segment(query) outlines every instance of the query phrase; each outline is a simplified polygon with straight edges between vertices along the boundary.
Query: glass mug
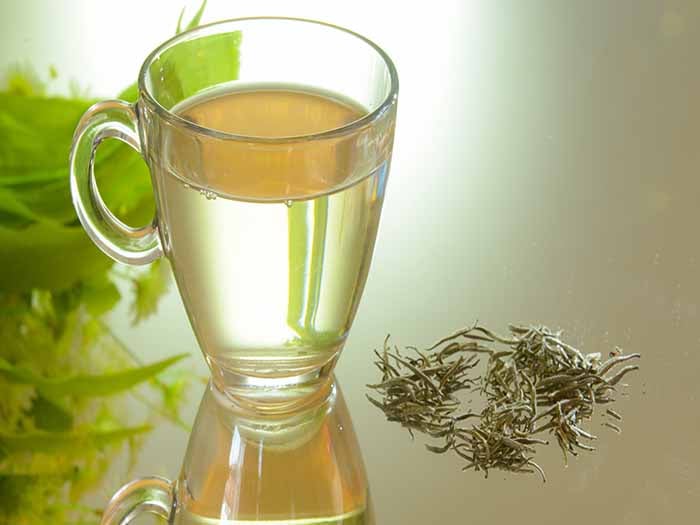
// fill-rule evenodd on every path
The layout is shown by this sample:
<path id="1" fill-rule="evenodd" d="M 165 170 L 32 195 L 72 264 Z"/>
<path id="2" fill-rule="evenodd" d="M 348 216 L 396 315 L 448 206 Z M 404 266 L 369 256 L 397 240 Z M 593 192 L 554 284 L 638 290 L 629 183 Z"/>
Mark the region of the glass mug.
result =
<path id="1" fill-rule="evenodd" d="M 347 408 L 337 383 L 331 380 L 309 397 L 305 405 L 292 412 L 260 413 L 236 404 L 210 383 L 206 390 L 198 411 L 179 478 L 175 483 L 156 477 L 138 479 L 124 486 L 114 495 L 102 517 L 102 525 L 125 525 L 142 513 L 151 513 L 175 525 L 242 525 L 260 522 L 270 525 L 375 525 L 363 462 Z"/>
<path id="2" fill-rule="evenodd" d="M 387 54 L 368 39 L 339 27 L 308 20 L 281 18 L 246 18 L 210 24 L 179 35 L 158 47 L 145 61 L 138 79 L 138 101 L 133 105 L 114 100 L 95 104 L 82 118 L 75 133 L 70 160 L 71 192 L 78 217 L 93 242 L 114 260 L 128 264 L 146 264 L 164 255 L 169 261 L 194 333 L 212 374 L 210 391 L 226 401 L 229 421 L 279 418 L 287 422 L 334 393 L 332 372 L 355 316 L 370 265 L 388 174 L 394 134 L 398 88 L 397 72 Z M 184 107 L 193 100 L 211 99 L 226 91 L 282 88 L 329 95 L 361 111 L 355 119 L 339 127 L 290 136 L 249 136 L 237 134 L 188 117 Z M 122 223 L 103 202 L 92 170 L 96 148 L 109 137 L 121 140 L 141 153 L 150 170 L 157 212 L 151 224 L 137 229 Z M 138 509 L 162 511 L 163 493 L 175 494 L 166 481 L 138 480 L 118 494 L 103 523 L 127 523 Z M 242 512 L 207 516 L 205 521 L 279 519 L 280 514 Z M 244 447 L 238 423 L 228 425 L 229 452 L 220 458 L 228 469 L 237 448 Z M 254 443 L 271 432 L 268 424 L 247 424 L 245 436 Z M 190 443 L 202 443 L 206 432 L 198 418 Z M 196 471 L 197 454 L 189 453 L 183 470 Z M 283 439 L 285 424 L 273 424 Z M 306 519 L 310 516 L 294 514 L 283 519 Z M 232 508 L 222 500 L 211 508 Z M 176 510 L 182 500 L 167 500 Z M 121 500 L 135 503 L 124 511 Z M 255 469 L 248 469 L 245 476 L 255 476 Z M 138 493 L 140 504 L 128 495 Z M 317 523 L 351 523 L 337 520 Z"/>

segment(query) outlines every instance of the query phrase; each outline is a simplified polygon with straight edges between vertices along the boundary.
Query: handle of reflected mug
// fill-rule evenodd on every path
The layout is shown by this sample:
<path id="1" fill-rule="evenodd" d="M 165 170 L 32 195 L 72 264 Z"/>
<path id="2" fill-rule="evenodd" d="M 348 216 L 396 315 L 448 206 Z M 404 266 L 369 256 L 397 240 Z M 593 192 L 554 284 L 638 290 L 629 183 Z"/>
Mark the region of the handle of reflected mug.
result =
<path id="1" fill-rule="evenodd" d="M 145 513 L 150 513 L 166 520 L 170 519 L 174 501 L 172 485 L 167 479 L 159 477 L 148 477 L 135 480 L 123 486 L 111 499 L 102 516 L 101 525 L 128 525 L 138 516 Z"/>
<path id="2" fill-rule="evenodd" d="M 150 224 L 140 228 L 133 228 L 120 221 L 107 207 L 100 194 L 94 173 L 94 163 L 96 151 L 101 142 L 109 138 L 118 139 L 142 154 L 138 128 L 138 118 L 134 106 L 119 100 L 110 100 L 97 103 L 87 110 L 81 119 L 74 134 L 70 157 L 70 184 L 73 203 L 80 222 L 93 242 L 106 254 L 118 262 L 135 265 L 148 264 L 163 255 L 156 219 Z"/>

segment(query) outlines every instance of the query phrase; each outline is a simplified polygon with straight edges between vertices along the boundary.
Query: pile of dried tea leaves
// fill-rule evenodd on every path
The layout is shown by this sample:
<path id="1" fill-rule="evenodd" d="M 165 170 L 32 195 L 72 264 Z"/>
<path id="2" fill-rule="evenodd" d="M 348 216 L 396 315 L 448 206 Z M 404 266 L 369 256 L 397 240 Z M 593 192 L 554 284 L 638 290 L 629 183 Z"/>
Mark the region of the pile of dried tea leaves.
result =
<path id="1" fill-rule="evenodd" d="M 639 354 L 624 355 L 617 347 L 604 361 L 599 353 L 584 354 L 561 339 L 561 334 L 544 327 L 510 326 L 510 337 L 503 337 L 476 325 L 444 338 L 424 351 L 408 346 L 411 356 L 402 355 L 397 346 L 391 350 L 387 336 L 382 352 L 375 351 L 376 365 L 382 373 L 382 382 L 368 386 L 380 394 L 379 400 L 367 395 L 372 403 L 383 411 L 389 421 L 399 422 L 413 436 L 416 431 L 442 441 L 440 445 L 427 445 L 428 450 L 438 453 L 453 452 L 466 461 L 463 470 L 475 469 L 488 476 L 489 470 L 496 469 L 519 473 L 539 473 L 546 482 L 545 472 L 534 460 L 537 446 L 548 445 L 547 433 L 556 440 L 568 463 L 568 456 L 596 449 L 590 444 L 598 438 L 583 428 L 581 423 L 592 418 L 597 407 L 613 403 L 624 376 L 639 367 L 626 362 L 640 358 Z M 462 392 L 479 394 L 485 406 L 480 411 L 464 410 L 464 405 L 456 394 Z M 621 416 L 611 408 L 606 408 L 604 425 L 619 433 Z M 486 368 L 478 375 L 476 369 L 483 356 Z"/>

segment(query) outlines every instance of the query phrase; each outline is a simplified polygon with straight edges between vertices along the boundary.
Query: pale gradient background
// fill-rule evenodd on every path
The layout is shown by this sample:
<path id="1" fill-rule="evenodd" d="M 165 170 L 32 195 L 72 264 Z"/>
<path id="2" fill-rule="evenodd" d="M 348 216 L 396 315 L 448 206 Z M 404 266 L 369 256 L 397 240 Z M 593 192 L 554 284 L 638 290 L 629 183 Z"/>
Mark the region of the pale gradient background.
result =
<path id="1" fill-rule="evenodd" d="M 699 412 L 700 333 L 698 329 L 700 186 L 700 1 L 532 1 L 426 2 L 236 1 L 212 0 L 205 19 L 267 14 L 313 17 L 346 26 L 375 39 L 395 60 L 402 81 L 395 155 L 374 261 L 362 304 L 338 371 L 363 450 L 379 524 L 493 523 L 644 524 L 695 522 L 700 489 Z M 558 450 L 542 455 L 551 482 L 543 486 L 536 478 L 462 474 L 454 460 L 425 453 L 422 441 L 411 442 L 404 431 L 387 423 L 364 399 L 364 384 L 375 379 L 370 352 L 390 331 L 398 343 L 423 345 L 476 319 L 500 330 L 509 322 L 541 322 L 564 329 L 585 351 L 607 351 L 615 344 L 643 354 L 643 372 L 632 378 L 631 397 L 619 404 L 625 418 L 622 436 L 600 430 L 600 450 L 563 468 Z M 56 64 L 62 75 L 92 79 L 91 93 L 109 97 L 132 80 L 146 52 L 173 33 L 180 1 L 25 1 L 0 3 L 0 63 L 24 57 L 42 65 Z M 175 291 L 166 298 L 157 316 L 134 331 L 123 311 L 113 317 L 117 332 L 147 360 L 197 348 Z M 176 477 L 187 439 L 184 432 L 164 425 L 151 436 L 132 475 L 159 474 Z M 95 497 L 106 498 L 125 480 L 115 475 Z M 202 387 L 195 386 L 184 419 L 193 417 Z M 196 354 L 190 362 L 204 376 L 204 363 Z"/>

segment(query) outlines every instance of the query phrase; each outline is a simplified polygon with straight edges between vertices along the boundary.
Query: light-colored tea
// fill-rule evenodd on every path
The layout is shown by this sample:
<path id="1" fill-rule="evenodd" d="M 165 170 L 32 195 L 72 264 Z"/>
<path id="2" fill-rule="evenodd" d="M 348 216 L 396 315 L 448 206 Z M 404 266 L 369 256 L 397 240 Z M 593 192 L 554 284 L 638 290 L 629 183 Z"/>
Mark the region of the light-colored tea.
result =
<path id="1" fill-rule="evenodd" d="M 367 166 L 366 159 L 344 144 L 342 135 L 333 141 L 316 141 L 311 135 L 336 129 L 355 121 L 366 112 L 359 106 L 334 95 L 296 87 L 259 85 L 243 89 L 218 91 L 186 101 L 174 110 L 192 123 L 226 133 L 267 139 L 296 146 L 268 151 L 264 139 L 252 150 L 245 138 L 220 137 L 226 148 L 213 141 L 205 144 L 179 143 L 175 136 L 161 165 L 151 162 L 154 176 L 162 178 L 159 204 L 167 229 L 162 232 L 195 333 L 216 375 L 238 374 L 249 382 L 301 376 L 333 361 L 343 344 L 358 305 L 369 267 L 385 186 L 387 165 Z"/>
<path id="2" fill-rule="evenodd" d="M 195 514 L 185 512 L 177 516 L 176 525 L 367 525 L 364 512 L 346 514 L 333 517 L 301 519 L 281 520 L 224 520 L 202 517 Z"/>
<path id="3" fill-rule="evenodd" d="M 312 398 L 304 409 L 272 414 L 250 411 L 229 401 L 214 388 L 207 389 L 195 421 L 182 471 L 175 490 L 178 508 L 173 525 L 240 525 L 258 523 L 273 525 L 375 525 L 359 448 L 347 407 L 337 386 L 325 384 Z"/>

